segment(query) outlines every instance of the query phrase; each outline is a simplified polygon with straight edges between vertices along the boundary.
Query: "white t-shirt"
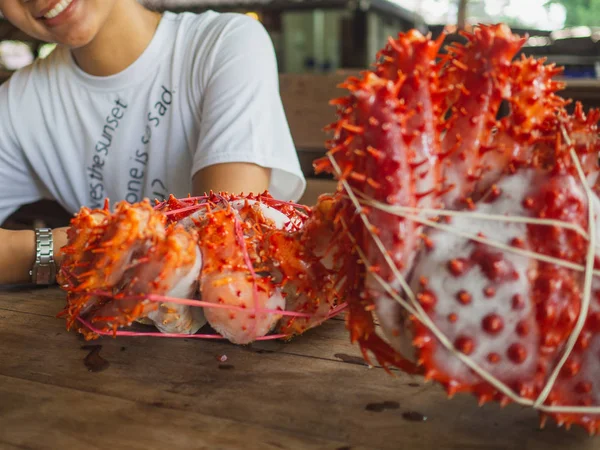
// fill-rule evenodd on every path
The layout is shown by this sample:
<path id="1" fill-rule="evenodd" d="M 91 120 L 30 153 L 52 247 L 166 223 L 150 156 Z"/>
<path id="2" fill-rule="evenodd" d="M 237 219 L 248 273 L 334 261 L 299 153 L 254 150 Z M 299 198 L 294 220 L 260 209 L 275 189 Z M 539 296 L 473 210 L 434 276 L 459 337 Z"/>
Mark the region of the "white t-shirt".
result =
<path id="1" fill-rule="evenodd" d="M 48 57 L 18 71 L 0 87 L 0 223 L 21 205 L 45 198 L 54 199 L 70 212 L 76 212 L 82 206 L 101 207 L 106 197 L 113 203 L 122 200 L 137 202 L 144 198 L 163 199 L 171 193 L 179 197 L 190 195 L 192 176 L 200 169 L 213 164 L 228 162 L 250 162 L 273 169 L 269 192 L 278 199 L 297 201 L 306 186 L 280 98 L 276 61 L 272 41 L 261 23 L 244 15 L 209 11 L 201 14 L 165 12 L 151 44 L 142 55 L 124 71 L 110 77 L 94 77 L 82 71 L 74 62 L 67 48 L 58 48 Z"/>

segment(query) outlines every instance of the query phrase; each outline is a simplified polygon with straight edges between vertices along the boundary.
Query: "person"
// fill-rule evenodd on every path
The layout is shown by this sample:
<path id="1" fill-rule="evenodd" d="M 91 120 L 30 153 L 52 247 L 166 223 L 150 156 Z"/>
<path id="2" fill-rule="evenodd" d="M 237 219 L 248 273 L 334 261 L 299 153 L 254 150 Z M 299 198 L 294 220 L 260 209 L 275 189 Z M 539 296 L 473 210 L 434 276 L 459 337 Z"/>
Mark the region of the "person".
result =
<path id="1" fill-rule="evenodd" d="M 20 206 L 44 199 L 53 199 L 73 214 L 83 206 L 102 207 L 105 199 L 135 203 L 147 198 L 162 200 L 169 196 L 201 195 L 211 190 L 235 193 L 260 193 L 267 189 L 277 199 L 298 201 L 306 186 L 280 97 L 278 85 L 278 69 L 272 42 L 262 23 L 244 14 L 209 11 L 198 13 L 159 12 L 134 0 L 0 0 L 0 11 L 7 20 L 27 34 L 42 41 L 58 43 L 56 49 L 47 57 L 19 70 L 0 86 L 0 224 Z M 49 267 L 60 264 L 60 249 L 66 242 L 65 227 L 52 230 L 18 231 L 0 229 L 0 284 L 54 282 L 54 273 L 48 274 Z M 52 243 L 54 261 L 45 253 Z"/>

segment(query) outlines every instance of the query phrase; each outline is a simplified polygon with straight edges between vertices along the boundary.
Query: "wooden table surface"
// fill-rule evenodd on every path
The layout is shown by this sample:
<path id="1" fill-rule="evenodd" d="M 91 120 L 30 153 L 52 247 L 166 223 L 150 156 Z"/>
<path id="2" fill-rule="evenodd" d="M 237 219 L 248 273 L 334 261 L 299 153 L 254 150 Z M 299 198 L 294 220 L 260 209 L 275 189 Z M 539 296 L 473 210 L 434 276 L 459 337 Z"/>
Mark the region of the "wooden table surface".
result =
<path id="1" fill-rule="evenodd" d="M 4 288 L 0 293 L 0 449 L 338 449 L 566 449 L 600 449 L 600 437 L 592 438 L 577 428 L 569 432 L 551 425 L 539 431 L 536 413 L 513 404 L 503 409 L 495 404 L 479 408 L 472 396 L 460 395 L 448 401 L 439 387 L 401 373 L 391 376 L 378 367 L 370 368 L 363 363 L 357 348 L 350 344 L 342 319 L 334 319 L 287 344 L 273 341 L 242 347 L 220 341 L 152 338 L 103 338 L 90 344 L 102 345 L 99 355 L 109 364 L 101 371 L 90 371 L 83 360 L 92 352 L 75 332 L 66 332 L 63 321 L 54 317 L 64 303 L 64 295 L 59 289 Z M 217 359 L 226 354 L 225 363 Z"/>

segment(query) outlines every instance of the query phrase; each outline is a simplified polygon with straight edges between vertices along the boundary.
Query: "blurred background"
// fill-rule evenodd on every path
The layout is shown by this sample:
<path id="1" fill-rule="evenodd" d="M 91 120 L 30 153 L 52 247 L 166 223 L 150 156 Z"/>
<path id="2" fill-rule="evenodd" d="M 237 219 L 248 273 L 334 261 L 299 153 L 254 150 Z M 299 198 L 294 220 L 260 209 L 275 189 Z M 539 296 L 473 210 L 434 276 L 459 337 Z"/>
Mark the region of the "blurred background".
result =
<path id="1" fill-rule="evenodd" d="M 478 23 L 507 23 L 518 33 L 529 37 L 522 51 L 526 54 L 546 58 L 548 62 L 563 66 L 566 88 L 561 95 L 583 102 L 586 108 L 600 106 L 600 0 L 139 0 L 158 10 L 202 12 L 208 10 L 243 13 L 261 22 L 271 36 L 278 60 L 280 90 L 287 117 L 304 172 L 310 179 L 308 190 L 302 202 L 313 205 L 317 194 L 327 190 L 331 185 L 313 174 L 312 160 L 323 155 L 326 136 L 322 128 L 335 119 L 335 109 L 327 102 L 343 93 L 336 86 L 348 76 L 369 67 L 389 37 L 412 28 L 437 36 L 445 28 L 451 32 L 448 41 L 460 39 L 457 30 L 468 29 Z M 36 58 L 46 58 L 53 50 L 55 45 L 33 40 L 15 29 L 0 16 L 0 83 L 9 77 L 12 71 L 31 63 Z"/>
<path id="2" fill-rule="evenodd" d="M 280 72 L 285 73 L 328 73 L 343 69 L 364 68 L 372 62 L 377 51 L 384 46 L 388 36 L 414 28 L 437 35 L 444 26 L 463 28 L 479 23 L 506 22 L 517 31 L 530 36 L 525 51 L 531 54 L 546 55 L 550 60 L 566 66 L 566 75 L 570 77 L 600 78 L 600 0 L 139 0 L 151 7 L 164 10 L 201 12 L 208 9 L 243 13 L 261 21 L 269 32 L 276 50 Z M 28 64 L 36 57 L 45 57 L 52 51 L 53 45 L 33 41 L 0 18 L 0 65 L 6 72 Z"/>
<path id="3" fill-rule="evenodd" d="M 600 0 L 138 0 L 151 7 L 160 10 L 203 12 L 208 9 L 246 14 L 262 22 L 270 35 L 276 52 L 280 74 L 281 93 L 298 150 L 322 149 L 325 136 L 321 129 L 333 119 L 333 108 L 328 105 L 328 100 L 337 96 L 336 85 L 350 74 L 371 65 L 378 50 L 384 46 L 389 36 L 414 28 L 436 36 L 445 28 L 452 32 L 481 23 L 506 22 L 519 34 L 530 36 L 522 52 L 530 55 L 546 57 L 548 62 L 562 65 L 568 84 L 564 95 L 584 102 L 587 107 L 600 105 Z M 30 63 L 36 58 L 44 58 L 53 51 L 55 45 L 35 41 L 15 29 L 0 16 L 0 83 L 13 71 Z M 454 33 L 447 40 L 461 39 Z M 310 155 L 307 169 L 310 173 Z"/>

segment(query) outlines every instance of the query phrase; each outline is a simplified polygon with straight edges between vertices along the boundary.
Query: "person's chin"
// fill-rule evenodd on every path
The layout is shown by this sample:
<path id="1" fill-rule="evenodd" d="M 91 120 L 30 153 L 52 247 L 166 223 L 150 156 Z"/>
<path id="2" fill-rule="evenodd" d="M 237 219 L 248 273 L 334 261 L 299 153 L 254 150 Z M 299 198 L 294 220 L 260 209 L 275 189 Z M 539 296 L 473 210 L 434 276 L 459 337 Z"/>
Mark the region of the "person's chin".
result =
<path id="1" fill-rule="evenodd" d="M 63 34 L 55 33 L 52 40 L 56 43 L 67 47 L 71 49 L 78 49 L 89 45 L 94 39 L 96 34 L 94 26 L 86 26 L 80 23 L 76 26 L 68 30 L 68 32 Z"/>

